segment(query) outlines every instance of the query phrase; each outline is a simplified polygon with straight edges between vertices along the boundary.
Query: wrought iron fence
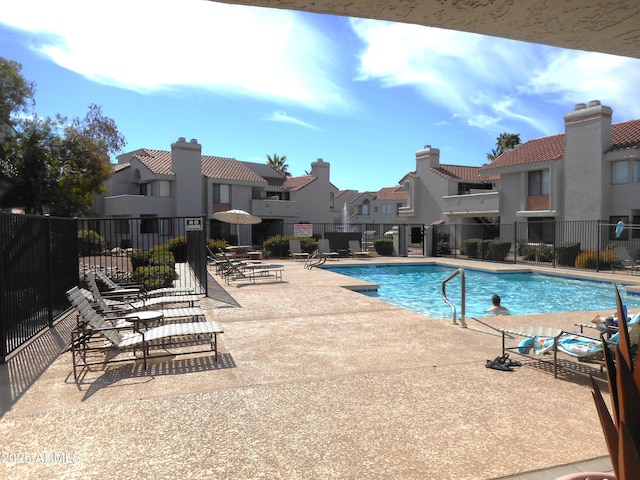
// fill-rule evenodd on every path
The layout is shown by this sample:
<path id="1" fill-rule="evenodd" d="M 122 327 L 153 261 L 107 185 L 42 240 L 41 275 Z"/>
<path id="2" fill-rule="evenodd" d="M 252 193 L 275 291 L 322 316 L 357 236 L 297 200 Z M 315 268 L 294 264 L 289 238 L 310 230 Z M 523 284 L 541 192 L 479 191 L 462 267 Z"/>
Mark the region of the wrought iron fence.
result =
<path id="1" fill-rule="evenodd" d="M 640 225 L 628 225 L 618 237 L 616 233 L 616 225 L 605 221 L 542 221 L 540 222 L 520 222 L 509 224 L 434 225 L 432 234 L 433 256 L 438 256 L 514 263 L 537 264 L 555 267 L 572 267 L 598 270 L 608 270 L 623 269 L 629 260 L 635 264 L 640 258 Z"/>
<path id="2" fill-rule="evenodd" d="M 68 309 L 68 302 L 65 295 L 66 290 L 78 282 L 77 226 L 74 219 L 0 213 L 0 363 L 4 363 L 7 356 L 46 327 L 51 326 L 57 316 Z"/>

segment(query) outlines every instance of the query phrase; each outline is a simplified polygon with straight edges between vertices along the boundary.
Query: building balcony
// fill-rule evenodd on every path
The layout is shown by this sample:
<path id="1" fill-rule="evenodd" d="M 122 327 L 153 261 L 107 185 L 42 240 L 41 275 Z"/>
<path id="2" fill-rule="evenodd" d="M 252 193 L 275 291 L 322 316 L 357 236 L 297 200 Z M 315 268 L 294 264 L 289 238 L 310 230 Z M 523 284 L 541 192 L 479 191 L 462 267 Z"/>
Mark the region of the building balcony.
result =
<path id="1" fill-rule="evenodd" d="M 266 198 L 268 199 L 251 199 L 251 213 L 256 216 L 268 218 L 276 218 L 295 217 L 299 216 L 300 209 L 297 201 L 273 199 Z"/>
<path id="2" fill-rule="evenodd" d="M 463 195 L 443 196 L 443 214 L 447 215 L 468 216 L 487 216 L 500 214 L 499 192 L 495 191 L 489 191 L 485 193 L 474 193 Z"/>
<path id="3" fill-rule="evenodd" d="M 106 197 L 104 201 L 105 216 L 138 216 L 142 214 L 154 214 L 160 216 L 173 216 L 173 197 L 146 196 L 140 195 L 118 195 L 116 196 Z"/>

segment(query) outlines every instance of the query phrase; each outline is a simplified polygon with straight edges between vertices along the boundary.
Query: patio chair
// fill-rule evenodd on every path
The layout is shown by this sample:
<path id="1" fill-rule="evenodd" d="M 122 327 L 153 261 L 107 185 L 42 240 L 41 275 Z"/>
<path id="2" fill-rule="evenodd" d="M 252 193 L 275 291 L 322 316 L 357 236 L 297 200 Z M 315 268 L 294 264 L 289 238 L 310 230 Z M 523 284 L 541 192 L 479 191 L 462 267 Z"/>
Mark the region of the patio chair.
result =
<path id="1" fill-rule="evenodd" d="M 330 244 L 328 239 L 319 239 L 318 242 L 318 251 L 320 256 L 323 256 L 328 259 L 336 259 L 340 256 L 337 252 L 331 251 Z"/>
<path id="2" fill-rule="evenodd" d="M 554 377 L 557 377 L 558 361 L 557 354 L 560 352 L 576 359 L 581 363 L 592 363 L 604 365 L 604 345 L 613 349 L 618 342 L 620 334 L 616 333 L 608 339 L 604 338 L 604 334 L 598 339 L 581 334 L 548 327 L 536 326 L 526 326 L 522 327 L 501 328 L 503 338 L 502 349 L 504 355 L 508 350 L 528 357 L 531 350 L 536 355 L 553 355 Z M 640 340 L 640 312 L 629 321 L 628 330 L 631 345 L 637 347 Z M 520 342 L 517 347 L 506 347 L 506 341 L 507 335 L 526 337 L 529 340 Z M 581 374 L 580 369 L 572 369 Z M 571 368 L 564 364 L 565 368 Z"/>
<path id="3" fill-rule="evenodd" d="M 200 301 L 200 295 L 171 295 L 152 297 L 145 297 L 143 293 L 135 294 L 129 298 L 123 296 L 119 299 L 106 298 L 99 289 L 94 275 L 90 272 L 86 277 L 88 287 L 96 302 L 100 308 L 106 311 L 113 310 L 124 310 L 128 311 L 143 310 L 152 307 L 159 307 L 164 308 L 164 306 L 172 304 L 182 304 L 186 303 L 190 307 L 194 307 L 195 302 Z"/>
<path id="4" fill-rule="evenodd" d="M 303 251 L 302 249 L 300 240 L 289 240 L 289 246 L 290 256 L 295 260 L 305 260 L 309 257 L 309 253 Z"/>
<path id="5" fill-rule="evenodd" d="M 95 310 L 106 318 L 113 321 L 112 323 L 117 326 L 128 326 L 132 321 L 125 318 L 136 313 L 144 312 L 149 310 L 142 310 L 131 308 L 128 303 L 102 297 L 95 298 L 91 292 L 82 288 L 80 290 L 85 297 Z M 160 306 L 160 308 L 152 310 L 161 313 L 162 320 L 173 320 L 186 318 L 190 318 L 194 321 L 198 321 L 205 318 L 205 312 L 200 306 L 167 308 Z"/>
<path id="6" fill-rule="evenodd" d="M 617 257 L 617 262 L 627 273 L 629 272 L 634 273 L 640 270 L 640 264 L 638 261 L 634 261 L 626 248 L 621 246 L 614 247 L 614 251 Z"/>
<path id="7" fill-rule="evenodd" d="M 348 244 L 349 244 L 350 255 L 354 258 L 358 258 L 365 259 L 371 257 L 370 253 L 361 249 L 360 242 L 357 240 L 349 240 Z"/>
<path id="8" fill-rule="evenodd" d="M 72 331 L 71 342 L 67 350 L 72 353 L 74 376 L 77 382 L 78 367 L 87 367 L 91 365 L 104 364 L 109 360 L 94 361 L 88 360 L 87 355 L 92 351 L 100 351 L 104 353 L 109 349 L 115 349 L 121 351 L 133 350 L 134 356 L 139 348 L 142 352 L 143 366 L 147 370 L 147 361 L 151 347 L 158 346 L 165 350 L 171 346 L 180 346 L 180 351 L 170 352 L 166 351 L 163 355 L 174 355 L 200 353 L 208 350 L 199 350 L 195 352 L 189 349 L 181 349 L 187 344 L 195 344 L 202 343 L 203 337 L 208 337 L 217 362 L 218 357 L 217 340 L 217 335 L 225 332 L 220 322 L 207 322 L 169 323 L 149 329 L 144 329 L 140 322 L 133 322 L 132 326 L 122 327 L 115 327 L 95 310 L 81 291 L 79 287 L 73 287 L 67 293 L 68 299 L 83 321 L 78 321 L 78 326 Z M 93 341 L 96 336 L 100 336 L 103 341 L 99 342 Z M 122 359 L 109 361 L 127 361 Z"/>
<path id="9" fill-rule="evenodd" d="M 107 291 L 102 293 L 112 296 L 139 294 L 143 294 L 148 297 L 168 295 L 195 294 L 195 292 L 192 288 L 184 287 L 166 287 L 143 291 L 139 285 L 121 285 L 112 280 L 105 272 L 97 271 L 94 274 L 97 281 L 104 286 Z"/>

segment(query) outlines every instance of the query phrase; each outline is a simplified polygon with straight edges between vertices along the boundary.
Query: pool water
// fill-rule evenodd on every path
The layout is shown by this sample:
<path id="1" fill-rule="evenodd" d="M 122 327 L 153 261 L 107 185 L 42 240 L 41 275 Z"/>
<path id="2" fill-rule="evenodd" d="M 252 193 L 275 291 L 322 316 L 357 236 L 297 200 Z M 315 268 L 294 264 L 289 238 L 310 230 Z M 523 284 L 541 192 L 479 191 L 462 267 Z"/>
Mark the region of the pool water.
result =
<path id="1" fill-rule="evenodd" d="M 600 310 L 616 311 L 615 292 L 612 283 L 553 276 L 535 273 L 491 273 L 465 268 L 466 302 L 465 317 L 480 317 L 492 315 L 484 311 L 491 307 L 491 297 L 495 293 L 501 296 L 502 305 L 516 315 L 543 313 Z M 380 285 L 377 292 L 363 292 L 365 294 L 430 317 L 446 319 L 452 317 L 452 308 L 442 300 L 442 281 L 454 272 L 455 268 L 430 265 L 370 266 L 359 267 L 321 267 L 327 270 Z M 460 275 L 447 282 L 446 289 L 447 298 L 456 308 L 458 318 L 461 314 L 461 286 Z M 627 294 L 622 286 L 618 285 L 623 302 L 631 312 L 640 308 L 640 297 Z"/>

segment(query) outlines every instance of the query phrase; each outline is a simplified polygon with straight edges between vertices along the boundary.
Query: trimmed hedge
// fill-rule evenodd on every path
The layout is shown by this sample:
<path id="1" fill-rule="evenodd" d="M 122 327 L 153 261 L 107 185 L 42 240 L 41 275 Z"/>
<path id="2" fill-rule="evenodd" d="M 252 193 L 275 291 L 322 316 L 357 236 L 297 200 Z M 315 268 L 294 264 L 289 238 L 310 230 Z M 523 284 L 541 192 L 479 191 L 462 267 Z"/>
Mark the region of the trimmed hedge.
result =
<path id="1" fill-rule="evenodd" d="M 381 256 L 393 256 L 393 239 L 382 238 L 374 241 L 373 243 L 375 251 Z"/>
<path id="2" fill-rule="evenodd" d="M 175 272 L 174 268 L 168 265 L 155 265 L 153 266 L 145 266 L 137 268 L 134 272 L 133 277 L 133 282 L 142 286 L 143 290 L 150 290 L 158 288 L 171 287 L 175 276 Z"/>
<path id="3" fill-rule="evenodd" d="M 594 269 L 597 267 L 602 270 L 611 269 L 613 264 L 617 261 L 617 256 L 613 250 L 603 250 L 599 252 L 599 265 L 597 260 L 598 252 L 592 249 L 588 249 L 581 252 L 577 257 L 574 265 L 579 268 Z"/>
<path id="4" fill-rule="evenodd" d="M 581 242 L 566 242 L 561 244 L 556 247 L 556 261 L 558 265 L 563 266 L 575 266 L 577 257 L 580 253 L 581 249 Z"/>
<path id="5" fill-rule="evenodd" d="M 104 238 L 96 232 L 92 230 L 81 230 L 77 232 L 78 246 L 78 252 L 80 256 L 99 255 L 106 251 L 106 242 Z"/>
<path id="6" fill-rule="evenodd" d="M 505 260 L 510 250 L 511 246 L 511 242 L 505 241 L 501 239 L 496 239 L 488 241 L 486 245 L 485 254 L 485 258 L 490 260 L 501 261 Z"/>
<path id="7" fill-rule="evenodd" d="M 281 255 L 288 256 L 289 250 L 289 240 L 300 240 L 302 251 L 306 253 L 313 253 L 317 248 L 317 239 L 313 237 L 302 237 L 277 235 L 266 239 L 263 243 L 263 248 L 268 257 L 276 257 Z"/>

